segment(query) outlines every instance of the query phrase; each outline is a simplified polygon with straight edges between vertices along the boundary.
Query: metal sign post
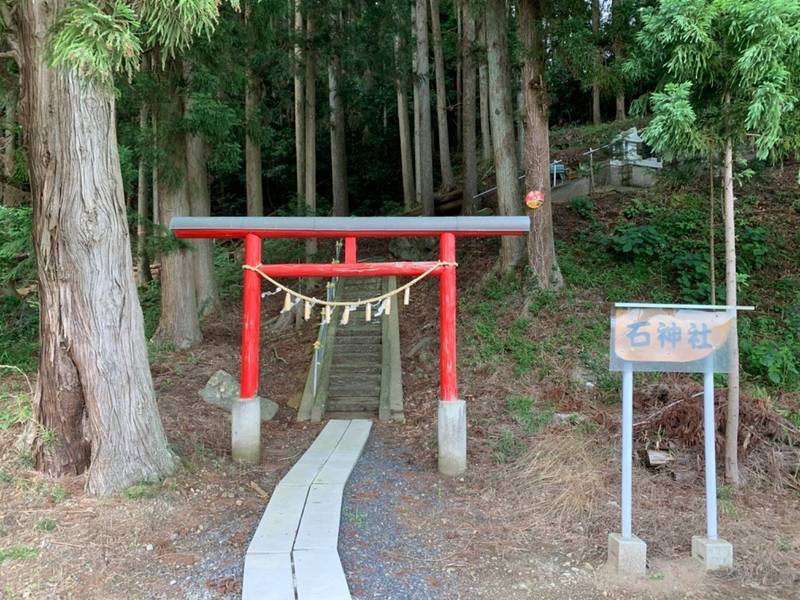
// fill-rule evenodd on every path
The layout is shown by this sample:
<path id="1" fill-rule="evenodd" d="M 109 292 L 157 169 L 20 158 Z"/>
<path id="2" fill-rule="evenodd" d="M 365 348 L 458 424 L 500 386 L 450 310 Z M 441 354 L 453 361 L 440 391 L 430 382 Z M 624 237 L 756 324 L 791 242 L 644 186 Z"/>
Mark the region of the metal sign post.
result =
<path id="1" fill-rule="evenodd" d="M 616 303 L 611 318 L 610 353 L 610 371 L 622 371 L 622 424 L 621 491 L 621 533 L 609 534 L 608 562 L 621 575 L 643 575 L 646 570 L 646 543 L 633 534 L 632 521 L 633 407 L 633 373 L 649 371 L 703 373 L 704 452 L 706 495 L 706 536 L 693 536 L 692 541 L 692 555 L 703 563 L 707 570 L 732 567 L 732 545 L 718 537 L 717 518 L 714 394 L 714 372 L 729 372 L 728 338 L 736 334 L 736 315 L 738 310 L 753 310 L 753 307 L 708 306 L 699 305 Z"/>

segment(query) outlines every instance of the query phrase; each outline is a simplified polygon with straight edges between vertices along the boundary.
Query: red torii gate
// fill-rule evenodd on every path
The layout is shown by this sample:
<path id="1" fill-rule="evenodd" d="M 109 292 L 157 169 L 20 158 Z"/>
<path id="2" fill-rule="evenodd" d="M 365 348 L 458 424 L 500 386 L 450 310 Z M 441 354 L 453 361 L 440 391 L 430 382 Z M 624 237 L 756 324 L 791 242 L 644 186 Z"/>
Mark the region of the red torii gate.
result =
<path id="1" fill-rule="evenodd" d="M 176 217 L 171 220 L 170 228 L 178 238 L 241 238 L 245 242 L 240 397 L 232 408 L 232 453 L 235 460 L 257 463 L 260 459 L 260 402 L 257 395 L 260 329 L 261 273 L 270 277 L 309 277 L 418 276 L 429 271 L 440 278 L 440 400 L 438 414 L 439 469 L 443 474 L 456 475 L 466 470 L 466 409 L 464 401 L 458 399 L 456 340 L 456 236 L 519 236 L 528 233 L 530 224 L 527 216 L 505 217 Z M 344 263 L 261 264 L 263 238 L 344 238 Z M 358 263 L 356 257 L 356 240 L 360 237 L 433 237 L 439 237 L 439 261 L 413 261 L 370 263 Z"/>

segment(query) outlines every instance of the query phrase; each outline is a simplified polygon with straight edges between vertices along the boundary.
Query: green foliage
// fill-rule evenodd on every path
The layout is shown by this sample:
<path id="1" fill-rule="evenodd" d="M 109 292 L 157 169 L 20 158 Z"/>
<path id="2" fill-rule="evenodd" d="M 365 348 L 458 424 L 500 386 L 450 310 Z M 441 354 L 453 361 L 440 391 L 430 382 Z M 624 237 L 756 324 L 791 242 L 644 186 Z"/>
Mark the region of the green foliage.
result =
<path id="1" fill-rule="evenodd" d="M 132 77 L 134 71 L 138 69 L 142 48 L 137 34 L 141 27 L 140 21 L 132 7 L 122 0 L 98 3 L 87 0 L 75 0 L 67 5 L 58 17 L 51 36 L 49 52 L 50 62 L 56 67 L 74 69 L 85 78 L 110 84 L 114 73 L 123 72 Z"/>
<path id="2" fill-rule="evenodd" d="M 34 281 L 36 277 L 36 266 L 32 243 L 32 211 L 30 207 L 8 207 L 0 205 L 0 285 L 13 285 L 17 287 L 25 287 Z"/>
<path id="3" fill-rule="evenodd" d="M 610 244 L 613 250 L 622 255 L 629 255 L 635 257 L 654 257 L 661 253 L 666 246 L 666 240 L 653 225 L 639 225 L 624 223 L 617 227 L 610 238 Z"/>
<path id="4" fill-rule="evenodd" d="M 758 157 L 765 160 L 776 147 L 797 148 L 798 120 L 794 114 L 798 99 L 795 91 L 800 80 L 800 3 L 790 0 L 660 0 L 656 6 L 642 12 L 643 27 L 637 38 L 640 45 L 637 68 L 640 72 L 666 70 L 664 90 L 651 94 L 651 105 L 655 116 L 642 136 L 655 148 L 663 154 L 708 152 L 726 139 L 741 140 L 748 134 L 754 143 Z"/>
<path id="5" fill-rule="evenodd" d="M 39 520 L 35 526 L 36 530 L 43 532 L 51 532 L 55 530 L 57 526 L 56 520 L 46 517 Z"/>
<path id="6" fill-rule="evenodd" d="M 524 454 L 527 449 L 526 444 L 521 440 L 510 430 L 503 430 L 499 438 L 494 445 L 492 452 L 492 457 L 495 463 L 500 464 L 504 464 L 512 462 Z"/>
<path id="7" fill-rule="evenodd" d="M 568 207 L 582 218 L 588 221 L 592 221 L 596 219 L 596 208 L 593 202 L 587 196 L 578 196 L 571 199 Z"/>
<path id="8" fill-rule="evenodd" d="M 26 394 L 9 390 L 0 393 L 0 431 L 7 430 L 26 423 L 31 419 L 32 409 L 29 396 Z"/>
<path id="9" fill-rule="evenodd" d="M 514 396 L 507 399 L 507 407 L 509 412 L 517 423 L 521 426 L 526 433 L 531 434 L 537 433 L 547 426 L 552 422 L 555 412 L 552 406 L 547 406 L 540 408 L 536 406 L 534 400 L 529 397 Z"/>
<path id="10" fill-rule="evenodd" d="M 130 500 L 139 500 L 155 498 L 160 492 L 160 485 L 157 483 L 144 481 L 128 487 L 123 492 L 124 497 Z"/>
<path id="11" fill-rule="evenodd" d="M 8 560 L 26 560 L 35 559 L 38 557 L 39 551 L 33 547 L 21 545 L 0 548 L 0 564 Z"/>

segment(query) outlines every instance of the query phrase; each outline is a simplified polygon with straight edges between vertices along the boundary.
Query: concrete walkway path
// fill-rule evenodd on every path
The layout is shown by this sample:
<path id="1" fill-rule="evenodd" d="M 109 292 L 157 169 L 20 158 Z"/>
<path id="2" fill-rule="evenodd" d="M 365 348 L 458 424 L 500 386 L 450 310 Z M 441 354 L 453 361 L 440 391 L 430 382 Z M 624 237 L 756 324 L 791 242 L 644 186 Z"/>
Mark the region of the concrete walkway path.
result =
<path id="1" fill-rule="evenodd" d="M 242 600 L 352 600 L 337 549 L 343 491 L 348 478 L 366 443 L 372 424 L 370 420 L 331 420 L 320 433 L 316 440 L 275 488 L 246 553 L 242 592 Z"/>

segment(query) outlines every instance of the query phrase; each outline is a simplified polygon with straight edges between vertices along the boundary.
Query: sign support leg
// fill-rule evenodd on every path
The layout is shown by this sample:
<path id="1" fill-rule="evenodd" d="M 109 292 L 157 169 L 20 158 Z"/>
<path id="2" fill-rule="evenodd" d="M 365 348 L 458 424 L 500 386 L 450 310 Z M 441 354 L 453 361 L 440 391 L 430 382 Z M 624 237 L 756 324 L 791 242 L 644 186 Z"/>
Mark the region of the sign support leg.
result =
<path id="1" fill-rule="evenodd" d="M 440 400 L 438 410 L 438 464 L 440 473 L 450 476 L 458 476 L 466 471 L 466 407 L 464 401 L 458 399 L 457 380 L 456 341 L 456 266 L 448 266 L 443 268 L 440 274 Z M 455 237 L 451 232 L 440 235 L 440 260 L 444 262 L 456 263 Z"/>
<path id="2" fill-rule="evenodd" d="M 632 537 L 632 476 L 633 434 L 633 376 L 631 363 L 627 362 L 624 367 L 622 385 L 622 437 L 621 480 L 621 517 L 622 537 L 627 540 Z"/>
<path id="3" fill-rule="evenodd" d="M 632 471 L 633 449 L 633 371 L 631 362 L 625 362 L 623 367 L 622 386 L 622 411 L 621 432 L 622 436 L 621 461 L 621 534 L 609 533 L 608 564 L 620 576 L 640 576 L 646 573 L 646 543 L 632 534 Z"/>
<path id="4" fill-rule="evenodd" d="M 258 395 L 261 293 L 261 277 L 253 270 L 244 270 L 243 295 L 243 309 L 240 398 L 232 404 L 232 436 L 231 441 L 232 457 L 235 461 L 256 464 L 260 461 L 260 429 L 261 425 L 260 400 Z M 245 264 L 257 267 L 261 262 L 262 243 L 260 237 L 249 233 L 245 238 Z"/>
<path id="5" fill-rule="evenodd" d="M 716 428 L 714 398 L 714 377 L 713 354 L 705 360 L 704 379 L 704 449 L 707 529 L 706 537 L 698 536 L 692 536 L 692 556 L 704 564 L 706 570 L 713 570 L 732 567 L 733 558 L 732 545 L 718 537 L 717 520 L 716 456 L 715 452 L 716 434 Z"/>

